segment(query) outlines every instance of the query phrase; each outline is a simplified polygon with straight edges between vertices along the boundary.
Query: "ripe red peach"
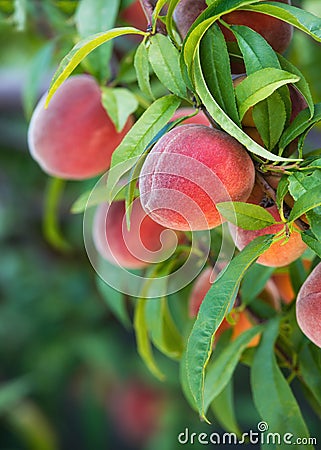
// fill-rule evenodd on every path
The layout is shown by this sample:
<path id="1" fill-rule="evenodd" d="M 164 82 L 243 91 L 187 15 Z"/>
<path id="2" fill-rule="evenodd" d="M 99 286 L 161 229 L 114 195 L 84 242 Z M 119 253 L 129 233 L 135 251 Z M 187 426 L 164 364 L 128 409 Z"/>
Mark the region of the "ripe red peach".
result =
<path id="1" fill-rule="evenodd" d="M 211 229 L 222 223 L 222 219 L 215 205 L 219 202 L 231 200 L 236 201 L 246 201 L 252 191 L 255 175 L 253 162 L 243 146 L 225 132 L 202 125 L 182 125 L 170 131 L 159 140 L 148 155 L 143 165 L 139 182 L 142 206 L 147 213 L 156 221 L 166 227 L 178 230 L 194 230 Z"/>
<path id="2" fill-rule="evenodd" d="M 316 345 L 321 348 L 321 264 L 318 264 L 303 284 L 298 294 L 296 305 L 296 315 L 298 324 L 304 334 Z"/>
<path id="3" fill-rule="evenodd" d="M 146 30 L 147 26 L 147 19 L 142 8 L 141 4 L 139 0 L 135 0 L 127 7 L 122 10 L 120 14 L 120 18 L 124 21 L 128 23 L 130 25 L 141 30 Z"/>
<path id="4" fill-rule="evenodd" d="M 259 257 L 257 261 L 260 264 L 272 267 L 280 267 L 285 266 L 291 263 L 301 256 L 307 248 L 306 244 L 302 241 L 300 233 L 296 231 L 293 231 L 289 239 L 285 244 L 283 240 L 273 243 L 270 248 Z M 285 227 L 281 224 L 277 224 L 266 227 L 260 230 L 244 230 L 230 223 L 229 228 L 233 239 L 238 249 L 241 250 L 254 239 L 259 236 L 262 236 L 268 234 L 275 234 L 281 231 Z M 274 205 L 266 209 L 273 216 L 276 221 L 280 222 L 281 219 L 276 206 Z"/>
<path id="5" fill-rule="evenodd" d="M 147 216 L 141 206 L 139 199 L 135 199 L 132 210 L 130 228 L 128 231 L 126 220 L 125 201 L 116 201 L 110 205 L 106 203 L 99 205 L 94 216 L 93 229 L 93 240 L 97 250 L 103 258 L 114 264 L 127 268 L 142 268 L 153 262 L 164 259 L 166 251 L 172 250 L 175 246 L 177 241 L 175 233 L 166 229 Z"/>
<path id="6" fill-rule="evenodd" d="M 107 407 L 112 422 L 116 431 L 123 440 L 125 442 L 130 444 L 130 448 L 145 448 L 148 443 L 153 436 L 160 431 L 161 425 L 161 419 L 166 406 L 166 396 L 161 390 L 142 381 L 137 379 L 132 379 L 116 387 L 109 398 Z"/>
<path id="7" fill-rule="evenodd" d="M 187 119 L 182 122 L 181 121 L 181 125 L 186 124 L 198 124 L 200 125 L 211 126 L 211 124 L 204 113 L 200 110 L 196 115 Z M 171 120 L 172 121 L 174 121 L 183 117 L 186 116 L 193 114 L 195 112 L 194 108 L 188 107 L 182 107 L 177 110 L 173 116 Z"/>
<path id="8" fill-rule="evenodd" d="M 32 116 L 28 132 L 28 142 L 30 151 L 33 157 L 47 174 L 66 179 L 86 179 L 97 175 L 105 171 L 109 168 L 112 154 L 130 128 L 133 121 L 129 118 L 123 130 L 118 134 L 113 123 L 107 114 L 101 103 L 101 94 L 99 86 L 94 78 L 88 75 L 76 75 L 67 79 L 54 95 L 46 110 L 44 106 L 46 95 L 39 102 Z"/>

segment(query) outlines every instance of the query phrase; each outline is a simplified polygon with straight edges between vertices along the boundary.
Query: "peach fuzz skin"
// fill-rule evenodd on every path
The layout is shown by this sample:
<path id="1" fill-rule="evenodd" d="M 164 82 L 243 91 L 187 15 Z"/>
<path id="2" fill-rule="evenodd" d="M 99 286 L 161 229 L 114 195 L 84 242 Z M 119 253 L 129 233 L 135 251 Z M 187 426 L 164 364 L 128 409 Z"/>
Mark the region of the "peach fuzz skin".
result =
<path id="1" fill-rule="evenodd" d="M 32 116 L 28 132 L 28 143 L 31 154 L 47 174 L 64 179 L 74 179 L 79 180 L 93 177 L 105 171 L 109 168 L 112 154 L 130 128 L 134 120 L 129 118 L 123 130 L 118 134 L 114 125 L 101 104 L 101 94 L 99 86 L 94 78 L 88 75 L 75 75 L 66 80 L 56 92 L 51 100 L 47 109 L 44 108 L 46 94 L 39 102 Z"/>
<path id="2" fill-rule="evenodd" d="M 210 280 L 212 275 L 212 281 L 214 281 L 212 274 L 213 270 L 212 268 L 208 267 L 199 275 L 194 284 L 189 299 L 189 315 L 192 319 L 197 316 L 201 304 L 212 284 Z M 253 327 L 254 324 L 251 321 L 249 315 L 245 310 L 241 312 L 236 312 L 232 313 L 233 318 L 236 322 L 234 326 L 233 326 L 232 339 L 234 339 L 245 331 Z M 269 304 L 277 310 L 280 308 L 280 299 L 276 287 L 273 282 L 269 280 L 261 294 L 259 296 L 262 300 Z M 225 318 L 216 332 L 215 337 L 216 339 L 227 329 L 231 327 L 228 321 Z M 259 341 L 259 334 L 252 339 L 248 345 L 248 347 L 256 346 Z"/>
<path id="3" fill-rule="evenodd" d="M 222 18 L 225 22 L 231 25 L 244 25 L 249 27 L 263 36 L 276 52 L 283 53 L 287 48 L 291 42 L 293 30 L 292 26 L 287 23 L 267 15 L 248 11 L 243 11 L 239 10 L 223 15 Z M 181 37 L 185 38 L 192 24 L 197 18 L 207 7 L 205 0 L 181 0 L 174 12 L 174 19 Z M 229 41 L 236 41 L 234 35 L 225 27 L 220 25 L 226 40 Z M 281 3 L 291 4 L 290 0 L 278 0 Z"/>
<path id="4" fill-rule="evenodd" d="M 289 239 L 285 244 L 283 240 L 273 243 L 270 248 L 259 257 L 257 261 L 260 264 L 272 267 L 280 267 L 285 266 L 291 263 L 301 256 L 307 248 L 306 244 L 302 240 L 299 232 L 293 231 Z M 268 234 L 275 234 L 283 229 L 284 225 L 280 224 L 272 225 L 259 230 L 244 230 L 238 227 L 233 224 L 229 223 L 229 227 L 231 234 L 237 248 L 241 250 L 254 239 L 259 236 L 262 236 Z M 277 208 L 274 204 L 266 210 L 273 215 L 276 221 L 281 221 Z"/>
<path id="5" fill-rule="evenodd" d="M 298 324 L 304 334 L 316 345 L 321 348 L 321 264 L 319 263 L 311 273 L 303 284 L 298 294 L 296 305 L 296 315 Z"/>
<path id="6" fill-rule="evenodd" d="M 161 241 L 161 235 L 165 229 L 146 215 L 141 206 L 139 199 L 136 199 L 133 205 L 131 216 L 131 225 L 129 231 L 127 227 L 125 213 L 125 201 L 116 201 L 110 205 L 106 204 L 99 205 L 95 213 L 93 227 L 93 240 L 96 248 L 100 255 L 111 263 L 127 268 L 143 268 L 150 264 L 153 257 L 157 260 L 162 256 L 163 251 L 175 248 L 177 241 L 175 234 L 171 231 L 169 231 L 163 235 Z M 162 252 L 152 255 L 148 252 L 158 252 Z"/>
<path id="7" fill-rule="evenodd" d="M 201 125 L 182 125 L 175 128 L 161 138 L 148 155 L 142 168 L 139 183 L 142 206 L 151 217 L 165 227 L 180 230 L 193 230 L 212 229 L 223 222 L 214 204 L 224 201 L 246 201 L 252 191 L 255 175 L 254 166 L 250 157 L 242 145 L 233 138 L 224 132 Z"/>

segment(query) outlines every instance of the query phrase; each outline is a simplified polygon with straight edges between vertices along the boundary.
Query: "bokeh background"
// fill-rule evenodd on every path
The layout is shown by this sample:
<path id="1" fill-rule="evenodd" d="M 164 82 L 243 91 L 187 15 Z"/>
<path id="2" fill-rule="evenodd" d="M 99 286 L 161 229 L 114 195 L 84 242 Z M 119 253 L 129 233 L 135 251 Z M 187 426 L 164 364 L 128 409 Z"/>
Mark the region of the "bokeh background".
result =
<path id="1" fill-rule="evenodd" d="M 165 384 L 155 380 L 142 363 L 136 351 L 134 334 L 130 323 L 122 324 L 111 311 L 112 292 L 97 284 L 95 274 L 86 256 L 82 235 L 82 215 L 71 215 L 70 207 L 79 195 L 94 184 L 95 180 L 84 182 L 69 182 L 65 184 L 58 211 L 59 227 L 73 250 L 63 251 L 44 225 L 44 217 L 50 218 L 51 211 L 48 202 L 52 188 L 51 182 L 29 155 L 27 144 L 27 127 L 34 106 L 41 93 L 47 88 L 57 64 L 77 39 L 73 15 L 77 6 L 77 1 L 32 0 L 28 2 L 0 1 L 0 450 L 84 450 L 125 449 L 173 450 L 178 448 L 177 435 L 187 427 L 194 432 L 223 431 L 219 424 L 203 425 L 184 399 L 179 383 L 178 365 L 157 353 L 157 358 L 167 376 Z M 302 33 L 296 32 L 288 55 L 310 82 L 315 102 L 321 102 L 321 47 Z M 259 420 L 251 399 L 248 367 L 240 365 L 234 377 L 236 413 L 242 430 L 255 429 Z M 303 398 L 299 398 L 312 435 L 321 437 L 317 418 L 304 402 Z M 116 55 L 126 56 L 130 63 L 132 42 L 121 39 L 115 47 Z M 306 0 L 293 2 L 321 16 L 320 0 Z M 308 146 L 320 148 L 321 135 L 315 130 L 309 137 Z M 132 74 L 130 65 L 123 64 L 125 78 L 130 85 Z M 179 299 L 183 304 L 187 297 L 186 291 Z"/>

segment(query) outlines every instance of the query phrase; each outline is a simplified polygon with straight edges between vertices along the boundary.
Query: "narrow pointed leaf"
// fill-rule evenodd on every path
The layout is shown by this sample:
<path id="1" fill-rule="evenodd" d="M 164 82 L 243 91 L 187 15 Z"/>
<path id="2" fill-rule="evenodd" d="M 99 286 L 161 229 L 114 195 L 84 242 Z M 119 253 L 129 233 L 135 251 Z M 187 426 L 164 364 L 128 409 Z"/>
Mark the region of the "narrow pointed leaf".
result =
<path id="1" fill-rule="evenodd" d="M 120 28 L 115 28 L 108 31 L 99 33 L 84 39 L 77 43 L 69 53 L 62 60 L 52 80 L 46 100 L 46 106 L 49 104 L 50 100 L 58 88 L 68 77 L 72 72 L 80 63 L 80 62 L 96 48 L 105 43 L 119 36 L 134 34 L 144 36 L 148 34 L 132 27 L 118 27 Z"/>
<path id="2" fill-rule="evenodd" d="M 214 23 L 207 31 L 201 41 L 200 48 L 200 58 L 202 66 L 202 69 L 206 83 L 213 97 L 224 111 L 234 122 L 240 126 L 240 122 L 236 104 L 235 94 L 231 76 L 230 63 L 225 39 L 222 32 L 218 26 Z"/>
<path id="3" fill-rule="evenodd" d="M 271 153 L 252 140 L 248 135 L 244 133 L 220 107 L 211 94 L 207 86 L 201 69 L 199 53 L 198 52 L 194 67 L 194 77 L 196 90 L 207 110 L 218 124 L 228 133 L 234 137 L 248 149 L 251 153 L 271 161 L 289 161 L 289 159 L 280 157 Z M 292 163 L 295 160 L 291 159 Z"/>
<path id="4" fill-rule="evenodd" d="M 298 437 L 303 438 L 309 437 L 309 433 L 296 400 L 276 361 L 274 350 L 274 344 L 277 338 L 279 329 L 279 318 L 270 320 L 262 337 L 261 342 L 255 354 L 251 372 L 251 383 L 255 405 L 261 417 L 268 425 L 270 433 L 280 433 L 281 438 L 284 434 L 284 429 L 288 433 L 293 433 L 292 442 Z M 313 445 L 296 445 L 297 448 L 313 450 Z M 278 448 L 282 449 L 288 446 L 284 444 Z"/>
<path id="5" fill-rule="evenodd" d="M 258 230 L 274 224 L 275 220 L 271 214 L 267 210 L 260 206 L 248 203 L 240 202 L 223 202 L 216 205 L 216 206 L 222 216 L 226 219 L 239 227 L 243 229 L 250 230 Z"/>
<path id="6" fill-rule="evenodd" d="M 239 254 L 231 261 L 228 267 L 222 274 L 213 284 L 204 299 L 201 305 L 198 316 L 189 337 L 186 351 L 187 367 L 187 376 L 191 391 L 200 414 L 205 419 L 204 400 L 204 392 L 205 370 L 211 354 L 213 337 L 216 331 L 230 308 L 233 304 L 238 291 L 241 280 L 247 270 L 260 255 L 270 247 L 273 238 L 272 235 L 265 235 L 254 240 Z"/>

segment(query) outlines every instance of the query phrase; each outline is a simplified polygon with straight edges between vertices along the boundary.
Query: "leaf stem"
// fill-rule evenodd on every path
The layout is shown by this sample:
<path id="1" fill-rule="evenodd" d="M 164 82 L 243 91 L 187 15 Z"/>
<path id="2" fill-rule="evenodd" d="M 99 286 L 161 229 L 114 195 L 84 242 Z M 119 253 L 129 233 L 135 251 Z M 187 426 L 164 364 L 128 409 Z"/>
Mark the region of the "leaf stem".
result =
<path id="1" fill-rule="evenodd" d="M 57 178 L 49 178 L 45 194 L 44 203 L 43 228 L 43 233 L 46 240 L 50 245 L 56 249 L 65 253 L 70 252 L 72 248 L 68 242 L 63 237 L 60 230 L 58 217 L 60 200 L 62 196 L 66 182 L 67 181 Z"/>

